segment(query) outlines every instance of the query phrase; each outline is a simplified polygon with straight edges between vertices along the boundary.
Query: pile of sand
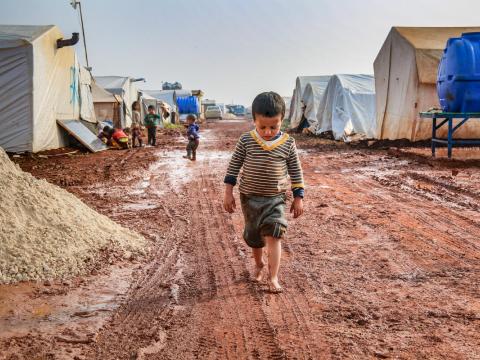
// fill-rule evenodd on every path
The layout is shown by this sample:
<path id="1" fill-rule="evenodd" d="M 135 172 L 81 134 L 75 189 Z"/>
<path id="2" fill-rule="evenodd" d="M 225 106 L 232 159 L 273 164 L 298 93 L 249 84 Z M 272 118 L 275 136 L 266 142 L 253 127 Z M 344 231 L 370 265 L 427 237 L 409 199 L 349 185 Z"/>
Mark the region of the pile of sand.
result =
<path id="1" fill-rule="evenodd" d="M 146 240 L 136 233 L 124 228 L 90 208 L 73 195 L 62 189 L 43 180 L 39 180 L 24 172 L 8 158 L 4 150 L 0 149 L 0 283 L 8 283 L 17 281 L 62 278 L 84 273 L 99 259 L 103 249 L 112 249 L 120 254 L 134 254 L 143 253 L 146 246 Z"/>

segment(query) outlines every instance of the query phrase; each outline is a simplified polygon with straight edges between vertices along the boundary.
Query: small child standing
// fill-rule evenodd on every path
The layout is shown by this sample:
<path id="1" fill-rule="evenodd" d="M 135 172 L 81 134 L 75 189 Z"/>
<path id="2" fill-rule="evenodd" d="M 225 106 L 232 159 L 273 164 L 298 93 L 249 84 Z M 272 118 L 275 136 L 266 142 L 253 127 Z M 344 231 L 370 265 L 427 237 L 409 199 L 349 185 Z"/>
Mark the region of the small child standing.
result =
<path id="1" fill-rule="evenodd" d="M 159 115 L 155 113 L 155 108 L 153 105 L 149 105 L 151 106 L 148 106 L 148 113 L 145 117 L 144 119 L 144 123 L 147 129 L 147 133 L 148 137 L 147 141 L 149 145 L 154 146 L 156 146 L 156 136 L 157 128 L 159 124 L 160 117 Z"/>
<path id="2" fill-rule="evenodd" d="M 189 159 L 196 162 L 196 151 L 199 145 L 199 127 L 196 123 L 196 116 L 193 114 L 189 114 L 187 117 L 187 125 L 184 125 L 187 127 L 187 131 L 188 143 L 186 149 L 187 155 L 183 157 Z"/>
<path id="3" fill-rule="evenodd" d="M 132 141 L 132 147 L 136 147 L 136 144 L 137 140 L 140 147 L 144 146 L 143 145 L 142 132 L 142 128 L 143 124 L 141 118 L 140 108 L 140 104 L 138 101 L 134 101 L 132 105 L 132 123 L 131 134 L 132 138 L 131 143 Z"/>
<path id="4" fill-rule="evenodd" d="M 303 214 L 303 205 L 304 187 L 302 170 L 295 142 L 288 134 L 280 131 L 282 120 L 285 114 L 285 103 L 281 96 L 274 92 L 266 92 L 258 95 L 254 100 L 252 106 L 252 112 L 255 129 L 242 135 L 238 141 L 227 171 L 224 181 L 226 185 L 224 200 L 224 207 L 227 212 L 233 213 L 236 207 L 233 191 L 239 172 L 243 168 L 239 186 L 241 206 L 244 217 L 245 225 L 243 236 L 248 246 L 252 248 L 252 254 L 256 264 L 255 279 L 260 282 L 265 264 L 263 258 L 263 247 L 267 246 L 269 277 L 269 285 L 272 292 L 277 293 L 284 291 L 278 282 L 278 274 L 281 256 L 281 240 L 287 230 L 287 222 L 285 216 L 286 196 L 289 175 L 294 199 L 290 209 L 294 214 L 295 219 Z"/>

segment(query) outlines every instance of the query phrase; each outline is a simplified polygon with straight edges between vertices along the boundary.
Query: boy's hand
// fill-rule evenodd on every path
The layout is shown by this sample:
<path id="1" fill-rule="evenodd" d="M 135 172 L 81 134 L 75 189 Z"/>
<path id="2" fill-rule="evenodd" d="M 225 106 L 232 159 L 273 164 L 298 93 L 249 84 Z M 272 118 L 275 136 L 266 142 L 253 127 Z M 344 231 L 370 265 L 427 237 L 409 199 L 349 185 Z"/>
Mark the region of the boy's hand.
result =
<path id="1" fill-rule="evenodd" d="M 294 215 L 294 218 L 297 218 L 303 214 L 303 199 L 300 197 L 295 197 L 293 201 L 291 206 L 290 213 L 294 212 L 293 213 Z"/>
<path id="2" fill-rule="evenodd" d="M 233 194 L 233 186 L 228 184 L 226 186 L 224 198 L 224 208 L 228 213 L 232 213 L 235 211 L 236 207 L 235 200 Z"/>

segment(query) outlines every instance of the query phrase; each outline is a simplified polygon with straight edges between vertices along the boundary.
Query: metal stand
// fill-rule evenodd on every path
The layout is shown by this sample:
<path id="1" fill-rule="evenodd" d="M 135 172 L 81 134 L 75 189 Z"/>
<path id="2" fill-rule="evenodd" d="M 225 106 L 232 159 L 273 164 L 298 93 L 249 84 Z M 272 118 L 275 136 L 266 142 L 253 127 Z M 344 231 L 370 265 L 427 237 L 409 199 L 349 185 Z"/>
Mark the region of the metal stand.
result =
<path id="1" fill-rule="evenodd" d="M 463 145 L 476 145 L 480 146 L 480 139 L 453 139 L 453 136 L 456 131 L 470 119 L 480 119 L 480 113 L 457 113 L 437 112 L 439 113 L 431 112 L 421 112 L 419 117 L 423 118 L 432 119 L 432 142 L 431 146 L 432 152 L 432 156 L 435 157 L 437 143 L 447 144 L 448 151 L 447 149 L 448 158 L 452 158 L 452 151 L 453 147 L 457 147 Z M 437 138 L 437 130 L 440 128 L 447 123 L 448 129 L 447 139 Z M 462 119 L 459 123 L 453 126 L 453 119 Z M 437 119 L 441 122 L 437 126 Z"/>

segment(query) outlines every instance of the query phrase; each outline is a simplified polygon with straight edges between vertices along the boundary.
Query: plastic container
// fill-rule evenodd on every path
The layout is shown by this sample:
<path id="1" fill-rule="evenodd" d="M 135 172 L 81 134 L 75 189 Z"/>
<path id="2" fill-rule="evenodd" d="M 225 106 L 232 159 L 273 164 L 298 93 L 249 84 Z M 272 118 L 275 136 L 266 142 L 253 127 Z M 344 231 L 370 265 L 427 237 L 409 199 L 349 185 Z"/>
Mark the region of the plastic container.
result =
<path id="1" fill-rule="evenodd" d="M 447 42 L 445 49 L 438 68 L 437 89 L 439 101 L 443 111 L 448 112 L 480 112 L 480 32 L 464 33 L 458 38 L 450 38 Z"/>
<path id="2" fill-rule="evenodd" d="M 180 114 L 196 114 L 200 113 L 200 108 L 198 100 L 198 98 L 194 96 L 185 96 L 183 97 L 177 97 L 177 103 L 178 109 Z"/>

